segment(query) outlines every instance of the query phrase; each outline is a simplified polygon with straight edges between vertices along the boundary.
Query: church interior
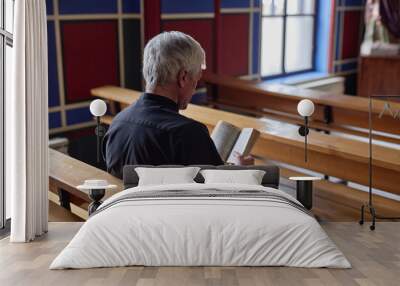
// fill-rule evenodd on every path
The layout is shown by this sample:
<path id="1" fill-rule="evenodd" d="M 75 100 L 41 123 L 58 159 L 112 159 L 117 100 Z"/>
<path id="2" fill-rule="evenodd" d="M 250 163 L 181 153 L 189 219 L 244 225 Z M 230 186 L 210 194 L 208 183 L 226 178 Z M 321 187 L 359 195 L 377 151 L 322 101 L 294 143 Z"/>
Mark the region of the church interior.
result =
<path id="1" fill-rule="evenodd" d="M 386 0 L 37 0 L 0 0 L 1 116 L 0 141 L 0 285 L 7 285 L 171 285 L 398 285 L 400 224 L 400 2 Z M 102 140 L 118 114 L 139 101 L 147 89 L 143 73 L 143 61 L 146 45 L 159 34 L 176 30 L 190 36 L 201 45 L 205 54 L 204 70 L 189 104 L 180 114 L 203 124 L 212 135 L 223 120 L 243 131 L 249 128 L 258 134 L 247 153 L 254 159 L 254 167 L 220 165 L 222 170 L 244 174 L 251 169 L 264 170 L 259 182 L 266 189 L 276 189 L 293 201 L 275 205 L 262 212 L 255 206 L 244 208 L 227 219 L 230 210 L 210 208 L 207 215 L 180 209 L 169 210 L 157 203 L 150 208 L 149 198 L 142 201 L 134 197 L 121 202 L 116 200 L 132 188 L 141 188 L 141 174 L 134 165 L 146 166 L 151 164 L 127 164 L 121 177 L 108 173 Z M 74 257 L 74 247 L 84 249 L 97 243 L 98 260 L 92 253 Z M 85 188 L 86 183 L 94 179 L 108 183 L 104 188 Z M 130 232 L 116 235 L 105 216 L 114 212 L 115 232 Z M 207 240 L 213 254 L 208 258 L 201 246 Z M 192 217 L 192 224 L 188 226 L 182 218 L 172 221 L 177 215 Z M 189 166 L 198 165 L 206 183 L 205 167 L 195 162 Z M 333 243 L 319 252 L 321 240 Z M 138 200 L 149 208 L 134 206 L 133 200 Z M 308 236 L 312 243 L 305 251 L 299 244 L 306 245 Z M 226 232 L 229 227 L 236 228 L 228 240 Z M 117 213 L 127 215 L 118 223 Z M 169 245 L 168 239 L 184 242 Z M 128 244 L 126 255 L 118 254 Z M 271 243 L 277 246 L 265 253 Z M 123 241 L 123 237 L 131 237 L 132 242 Z M 195 174 L 191 180 L 200 185 Z M 168 234 L 173 227 L 176 237 Z M 280 226 L 286 231 L 278 236 Z M 202 230 L 202 219 L 208 223 Z M 230 223 L 220 226 L 225 219 Z"/>

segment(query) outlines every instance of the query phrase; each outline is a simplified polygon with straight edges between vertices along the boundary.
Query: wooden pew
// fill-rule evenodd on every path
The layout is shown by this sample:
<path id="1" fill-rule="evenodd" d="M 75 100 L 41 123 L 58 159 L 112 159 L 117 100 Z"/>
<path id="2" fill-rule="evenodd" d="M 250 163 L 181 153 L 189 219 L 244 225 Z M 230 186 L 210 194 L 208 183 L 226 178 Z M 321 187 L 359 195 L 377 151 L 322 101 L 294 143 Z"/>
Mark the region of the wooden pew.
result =
<path id="1" fill-rule="evenodd" d="M 298 135 L 297 126 L 272 120 L 260 119 L 190 104 L 186 110 L 182 111 L 184 115 L 206 124 L 211 130 L 219 120 L 224 120 L 242 128 L 251 127 L 258 129 L 261 133 L 260 137 L 255 146 L 252 153 L 257 156 L 282 162 L 293 165 L 364 185 L 368 185 L 368 144 L 366 143 L 336 136 L 319 133 L 311 130 L 309 138 L 309 161 L 304 163 L 304 138 Z M 373 145 L 373 152 L 374 156 L 373 163 L 373 187 L 396 194 L 400 194 L 399 184 L 400 180 L 400 151 L 395 149 Z M 106 86 L 92 89 L 91 94 L 95 96 L 129 105 L 136 101 L 140 95 L 140 92 L 112 86 Z"/>
<path id="2" fill-rule="evenodd" d="M 350 187 L 345 185 L 331 182 L 327 180 L 320 180 L 313 183 L 314 192 L 313 193 L 313 205 L 312 213 L 318 217 L 320 221 L 352 221 L 360 219 L 360 206 L 368 200 L 368 193 Z M 389 217 L 400 216 L 400 202 L 377 195 L 373 195 L 373 202 L 379 215 Z M 280 184 L 281 188 L 285 188 L 285 184 L 291 183 L 293 188 L 295 188 L 294 183 L 288 180 L 289 177 L 294 176 L 304 176 L 306 174 L 280 167 L 281 178 L 287 178 L 281 180 Z M 366 213 L 369 221 L 371 218 L 369 213 Z"/>
<path id="3" fill-rule="evenodd" d="M 112 190 L 107 190 L 103 199 L 103 201 L 115 193 L 123 190 L 123 184 L 121 180 L 100 169 L 94 167 L 55 150 L 49 148 L 49 186 L 51 192 L 48 197 L 54 201 L 55 196 L 53 194 L 58 195 L 61 207 L 62 206 L 68 210 L 73 211 L 72 204 L 75 208 L 76 214 L 83 218 L 87 218 L 87 207 L 91 201 L 86 192 L 75 187 L 81 184 L 87 179 L 105 179 L 111 184 L 117 185 L 117 188 Z"/>
<path id="4" fill-rule="evenodd" d="M 65 206 L 57 212 L 64 210 L 60 217 L 67 218 L 74 221 L 78 218 L 72 216 L 71 212 L 77 215 L 82 219 L 87 219 L 87 206 L 90 201 L 86 193 L 76 189 L 75 186 L 85 179 L 92 178 L 106 179 L 111 182 L 119 186 L 118 190 L 106 193 L 106 198 L 118 191 L 122 190 L 122 182 L 118 179 L 100 170 L 52 149 L 49 149 L 50 173 L 49 179 L 50 185 L 49 200 L 55 203 L 59 203 L 59 195 L 62 191 L 68 195 L 68 208 L 65 204 L 65 195 L 60 197 L 64 200 L 60 204 Z M 336 184 L 323 180 L 314 183 L 314 205 L 313 212 L 321 221 L 353 221 L 358 219 L 359 213 L 359 207 L 367 198 L 368 194 L 348 187 L 343 185 Z M 379 214 L 389 216 L 398 215 L 400 211 L 400 203 L 389 199 L 374 195 L 374 200 Z M 293 176 L 304 175 L 281 167 L 281 175 L 286 178 Z M 284 184 L 281 180 L 281 187 L 284 188 Z M 260 160 L 258 163 L 263 164 Z"/>
<path id="5" fill-rule="evenodd" d="M 284 85 L 274 84 L 257 83 L 227 76 L 212 74 L 204 74 L 203 79 L 207 87 L 207 92 L 212 103 L 223 108 L 232 108 L 244 112 L 254 113 L 258 115 L 265 115 L 274 116 L 280 120 L 284 120 L 291 123 L 302 123 L 302 119 L 297 115 L 297 105 L 300 100 L 306 98 L 312 100 L 316 106 L 315 112 L 311 119 L 311 126 L 323 130 L 344 132 L 361 136 L 368 136 L 368 122 L 369 99 L 355 96 L 341 95 L 335 95 L 323 92 Z M 400 117 L 396 119 L 390 116 L 388 111 L 379 119 L 379 115 L 384 107 L 384 101 L 380 100 L 372 100 L 372 119 L 374 131 L 386 132 L 388 134 L 374 134 L 374 138 L 396 143 L 400 143 L 400 137 L 392 136 L 390 134 L 400 135 L 399 121 Z M 391 102 L 391 106 L 394 112 L 400 110 L 400 103 Z"/>

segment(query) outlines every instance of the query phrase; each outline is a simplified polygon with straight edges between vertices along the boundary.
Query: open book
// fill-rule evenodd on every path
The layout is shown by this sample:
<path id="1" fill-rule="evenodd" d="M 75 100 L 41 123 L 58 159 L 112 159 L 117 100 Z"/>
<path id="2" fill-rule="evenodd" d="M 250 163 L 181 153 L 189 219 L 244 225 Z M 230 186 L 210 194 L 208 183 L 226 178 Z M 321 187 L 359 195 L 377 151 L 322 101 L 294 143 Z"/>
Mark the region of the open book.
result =
<path id="1" fill-rule="evenodd" d="M 235 162 L 234 157 L 235 152 L 245 156 L 249 155 L 250 152 L 253 146 L 260 134 L 259 131 L 252 128 L 245 128 L 241 129 L 231 124 L 224 121 L 219 121 L 213 130 L 211 136 L 212 140 L 213 140 L 218 152 L 224 162 L 233 163 Z"/>

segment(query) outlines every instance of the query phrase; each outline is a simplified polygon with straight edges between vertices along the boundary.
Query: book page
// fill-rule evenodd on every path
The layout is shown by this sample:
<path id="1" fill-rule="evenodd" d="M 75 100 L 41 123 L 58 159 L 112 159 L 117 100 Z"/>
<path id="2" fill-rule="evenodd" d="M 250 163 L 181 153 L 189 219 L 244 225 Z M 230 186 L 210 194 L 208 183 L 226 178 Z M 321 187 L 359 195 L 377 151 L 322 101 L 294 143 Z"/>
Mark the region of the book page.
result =
<path id="1" fill-rule="evenodd" d="M 235 126 L 224 121 L 219 121 L 215 127 L 212 132 L 211 137 L 222 160 L 226 161 L 240 133 L 240 129 Z"/>
<path id="2" fill-rule="evenodd" d="M 251 150 L 254 145 L 260 134 L 261 133 L 257 130 L 252 128 L 244 128 L 241 132 L 236 141 L 233 147 L 227 160 L 228 163 L 235 163 L 236 161 L 234 156 L 235 152 L 245 156 L 249 155 Z"/>

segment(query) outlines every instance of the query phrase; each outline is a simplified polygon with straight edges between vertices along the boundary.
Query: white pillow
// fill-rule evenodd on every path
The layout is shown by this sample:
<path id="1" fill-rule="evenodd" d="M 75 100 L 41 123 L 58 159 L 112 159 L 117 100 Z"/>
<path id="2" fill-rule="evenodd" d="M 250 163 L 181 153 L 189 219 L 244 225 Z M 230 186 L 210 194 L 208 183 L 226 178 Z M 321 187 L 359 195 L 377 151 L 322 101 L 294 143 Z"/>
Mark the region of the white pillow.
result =
<path id="1" fill-rule="evenodd" d="M 257 185 L 261 185 L 264 176 L 266 172 L 261 170 L 202 170 L 200 172 L 204 178 L 206 184 L 211 183 L 233 183 L 240 184 Z"/>
<path id="2" fill-rule="evenodd" d="M 139 179 L 138 186 L 158 185 L 173 184 L 195 183 L 194 179 L 201 168 L 197 167 L 191 167 L 169 168 L 154 168 L 138 167 L 134 169 L 138 175 Z"/>

